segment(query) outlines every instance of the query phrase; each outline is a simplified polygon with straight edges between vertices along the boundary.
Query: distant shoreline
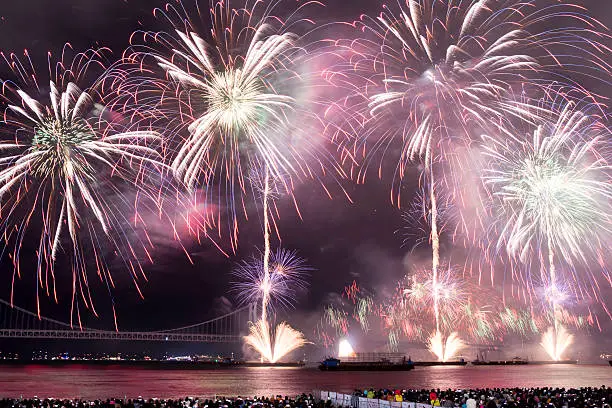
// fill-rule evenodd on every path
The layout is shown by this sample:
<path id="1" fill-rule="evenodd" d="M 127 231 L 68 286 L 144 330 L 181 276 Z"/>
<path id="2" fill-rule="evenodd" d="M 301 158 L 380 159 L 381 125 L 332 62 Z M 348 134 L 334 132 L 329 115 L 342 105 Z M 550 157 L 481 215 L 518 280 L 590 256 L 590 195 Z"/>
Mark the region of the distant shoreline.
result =
<path id="1" fill-rule="evenodd" d="M 118 366 L 124 368 L 132 367 L 137 368 L 160 369 L 177 369 L 206 370 L 227 369 L 251 367 L 304 367 L 302 363 L 293 362 L 287 363 L 277 363 L 273 364 L 254 362 L 233 362 L 229 363 L 225 362 L 191 361 L 158 361 L 136 360 L 0 360 L 0 366 L 38 366 L 55 367 L 78 366 L 85 366 L 108 367 Z"/>

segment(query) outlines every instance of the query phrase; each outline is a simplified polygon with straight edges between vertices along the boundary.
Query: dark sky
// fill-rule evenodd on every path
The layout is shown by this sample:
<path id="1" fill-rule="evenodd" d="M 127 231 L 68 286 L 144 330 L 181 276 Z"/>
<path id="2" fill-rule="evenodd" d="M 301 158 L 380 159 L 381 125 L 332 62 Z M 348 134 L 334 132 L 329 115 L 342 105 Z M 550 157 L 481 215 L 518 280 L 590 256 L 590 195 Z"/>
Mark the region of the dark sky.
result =
<path id="1" fill-rule="evenodd" d="M 302 222 L 287 202 L 281 202 L 282 214 L 280 225 L 283 247 L 298 250 L 316 270 L 311 276 L 308 296 L 302 296 L 297 306 L 299 313 L 318 313 L 329 292 L 337 292 L 354 279 L 359 279 L 363 286 L 379 286 L 382 282 L 392 286 L 403 274 L 402 261 L 408 249 L 402 247 L 402 236 L 396 232 L 402 226 L 401 213 L 390 205 L 388 180 L 381 182 L 372 174 L 366 185 L 345 184 L 355 203 L 351 204 L 338 192 L 331 201 L 315 185 L 300 186 L 297 193 L 303 217 Z M 180 250 L 162 248 L 154 266 L 147 267 L 149 282 L 143 286 L 144 300 L 140 299 L 129 281 L 119 278 L 120 285 L 115 292 L 118 306 L 119 323 L 122 328 L 154 329 L 175 327 L 204 320 L 214 315 L 220 296 L 227 295 L 230 279 L 228 275 L 232 263 L 249 255 L 255 246 L 261 246 L 261 230 L 257 218 L 241 227 L 239 254 L 229 260 L 204 242 L 203 248 L 193 245 L 188 248 L 196 264 L 191 265 Z M 130 34 L 138 29 L 165 30 L 153 17 L 151 11 L 154 5 L 163 4 L 154 0 L 6 0 L 0 9 L 0 51 L 22 53 L 27 47 L 33 55 L 45 56 L 47 50 L 59 50 L 68 41 L 78 50 L 99 46 L 111 47 L 117 57 L 127 45 Z M 380 3 L 373 0 L 330 0 L 326 18 L 352 20 L 364 12 L 376 12 Z M 33 306 L 35 284 L 31 276 L 25 276 L 17 285 L 17 303 L 29 309 Z M 65 321 L 68 315 L 70 278 L 65 276 L 61 304 L 57 307 L 43 301 L 48 315 Z M 608 0 L 585 1 L 594 16 L 609 24 L 612 11 Z M 98 310 L 102 315 L 98 322 L 90 320 L 91 325 L 111 327 L 110 312 L 105 291 L 97 292 Z M 0 298 L 7 299 L 12 271 L 5 259 L 0 276 Z M 405 194 L 410 194 L 415 186 L 407 186 Z"/>
<path id="2" fill-rule="evenodd" d="M 318 271 L 311 276 L 311 293 L 300 302 L 300 309 L 317 310 L 325 292 L 341 290 L 360 266 L 356 264 L 356 250 L 370 246 L 379 247 L 401 256 L 401 239 L 394 233 L 400 222 L 400 213 L 392 207 L 388 199 L 388 186 L 373 178 L 368 187 L 344 184 L 358 205 L 351 205 L 339 191 L 334 200 L 329 200 L 320 188 L 306 185 L 300 187 L 299 195 L 303 223 L 287 203 L 280 203 L 284 208 L 280 222 L 284 247 L 298 250 Z M 161 30 L 168 28 L 152 17 L 153 2 L 147 0 L 61 1 L 28 0 L 9 6 L 3 6 L 0 28 L 0 50 L 21 54 L 27 48 L 32 56 L 41 55 L 40 68 L 45 69 L 46 51 L 53 50 L 56 54 L 67 41 L 77 50 L 102 46 L 111 48 L 118 56 L 127 45 L 130 34 L 139 29 Z M 191 265 L 180 250 L 169 250 L 148 269 L 150 282 L 143 287 L 146 299 L 142 301 L 128 281 L 115 291 L 121 325 L 129 327 L 134 323 L 152 328 L 190 323 L 209 316 L 208 310 L 216 297 L 226 294 L 229 287 L 227 272 L 235 261 L 250 254 L 256 246 L 261 246 L 261 234 L 258 219 L 241 226 L 240 253 L 230 260 L 211 248 L 190 247 L 195 264 Z M 355 8 L 347 11 L 344 7 L 330 7 L 330 18 L 356 18 L 364 9 L 353 3 Z M 35 285 L 25 277 L 18 284 L 19 301 L 28 306 Z M 148 315 L 154 315 L 156 319 L 149 323 Z M 10 271 L 6 270 L 2 277 L 9 278 Z M 104 291 L 98 301 L 104 303 Z M 0 293 L 7 293 L 5 284 Z"/>

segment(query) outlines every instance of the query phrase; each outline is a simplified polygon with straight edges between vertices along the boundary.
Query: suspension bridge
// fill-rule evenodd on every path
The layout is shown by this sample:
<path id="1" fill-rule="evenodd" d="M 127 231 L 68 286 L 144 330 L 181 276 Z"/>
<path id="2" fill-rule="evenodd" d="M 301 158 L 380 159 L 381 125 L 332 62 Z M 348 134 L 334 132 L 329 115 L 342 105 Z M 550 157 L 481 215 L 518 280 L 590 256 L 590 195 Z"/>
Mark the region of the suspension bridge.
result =
<path id="1" fill-rule="evenodd" d="M 59 339 L 82 340 L 155 341 L 218 343 L 236 343 L 242 341 L 242 337 L 248 328 L 248 322 L 257 320 L 257 308 L 255 304 L 249 304 L 224 315 L 202 322 L 178 328 L 150 331 L 125 331 L 101 330 L 82 327 L 76 327 L 67 323 L 45 317 L 40 317 L 35 313 L 19 307 L 13 306 L 7 301 L 0 299 L 0 338 Z"/>

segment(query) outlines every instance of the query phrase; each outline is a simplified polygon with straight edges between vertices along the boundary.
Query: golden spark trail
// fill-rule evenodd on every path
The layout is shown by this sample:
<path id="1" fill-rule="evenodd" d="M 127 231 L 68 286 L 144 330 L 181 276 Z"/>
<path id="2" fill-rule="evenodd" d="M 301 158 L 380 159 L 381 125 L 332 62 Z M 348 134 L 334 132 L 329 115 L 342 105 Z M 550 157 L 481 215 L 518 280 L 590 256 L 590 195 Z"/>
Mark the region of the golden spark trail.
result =
<path id="1" fill-rule="evenodd" d="M 437 222 L 438 214 L 437 199 L 435 189 L 435 181 L 433 169 L 433 156 L 431 150 L 431 141 L 427 145 L 425 161 L 426 166 L 425 171 L 429 179 L 429 190 L 431 218 L 431 234 L 432 256 L 432 292 L 434 314 L 436 329 L 430 338 L 430 351 L 436 355 L 440 361 L 448 361 L 455 355 L 457 351 L 463 347 L 463 343 L 456 332 L 453 333 L 444 340 L 444 336 L 440 328 L 440 289 L 439 281 L 440 247 L 438 226 Z"/>
<path id="2" fill-rule="evenodd" d="M 263 203 L 264 231 L 264 250 L 263 259 L 264 281 L 263 279 L 262 315 L 261 319 L 263 322 L 267 322 L 267 313 L 270 291 L 270 273 L 269 269 L 270 249 L 270 230 L 269 225 L 268 202 L 270 190 L 269 177 L 270 177 L 268 168 L 266 165 L 265 170 L 264 186 Z"/>
<path id="3" fill-rule="evenodd" d="M 274 327 L 268 322 L 268 315 L 267 310 L 269 306 L 271 292 L 274 284 L 278 284 L 277 280 L 273 280 L 270 273 L 270 241 L 269 206 L 268 202 L 270 198 L 271 189 L 270 182 L 270 169 L 266 164 L 263 189 L 263 213 L 264 235 L 264 244 L 263 263 L 262 267 L 264 275 L 261 285 L 262 295 L 262 310 L 261 319 L 257 322 L 251 324 L 250 330 L 250 334 L 244 338 L 246 343 L 259 353 L 261 361 L 267 360 L 270 363 L 275 363 L 294 350 L 303 346 L 307 341 L 302 332 L 292 328 L 288 323 L 283 322 Z M 274 274 L 279 274 L 276 270 Z"/>
<path id="4" fill-rule="evenodd" d="M 556 272 L 554 262 L 554 252 L 551 241 L 550 236 L 548 238 L 548 250 L 549 266 L 550 284 L 555 292 L 551 298 L 553 317 L 554 336 L 556 340 L 558 332 L 559 324 L 557 316 L 557 304 L 558 306 L 557 298 L 558 294 L 556 290 Z"/>
<path id="5" fill-rule="evenodd" d="M 439 236 L 437 226 L 437 203 L 435 194 L 435 190 L 433 172 L 431 163 L 429 167 L 430 183 L 431 216 L 431 228 L 432 250 L 432 287 L 434 292 L 433 294 L 434 312 L 436 324 L 436 332 L 440 332 L 439 294 L 438 281 L 439 253 Z"/>
<path id="6" fill-rule="evenodd" d="M 552 293 L 550 297 L 550 301 L 553 315 L 553 326 L 543 335 L 541 344 L 545 350 L 554 361 L 559 361 L 563 358 L 562 354 L 573 342 L 573 336 L 567 332 L 565 328 L 561 324 L 559 318 L 560 312 L 558 299 L 560 295 L 557 289 L 557 283 L 556 270 L 554 262 L 554 250 L 552 244 L 552 240 L 549 234 L 547 243 L 548 247 L 549 275 L 550 285 L 552 289 Z"/>

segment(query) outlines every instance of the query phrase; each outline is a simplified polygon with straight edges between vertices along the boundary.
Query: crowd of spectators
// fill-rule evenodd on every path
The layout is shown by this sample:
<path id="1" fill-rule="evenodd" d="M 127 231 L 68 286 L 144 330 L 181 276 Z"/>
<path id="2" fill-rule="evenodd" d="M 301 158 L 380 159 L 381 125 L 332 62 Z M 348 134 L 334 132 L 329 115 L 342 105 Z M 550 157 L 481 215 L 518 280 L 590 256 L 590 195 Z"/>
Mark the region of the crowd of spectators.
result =
<path id="1" fill-rule="evenodd" d="M 392 402 L 401 402 L 405 401 L 429 404 L 434 406 L 472 408 L 563 408 L 610 408 L 612 397 L 612 388 L 604 386 L 601 387 L 565 388 L 544 387 L 540 388 L 489 388 L 470 390 L 412 390 L 382 389 L 378 390 L 370 389 L 355 391 L 354 396 L 385 400 Z"/>
<path id="2" fill-rule="evenodd" d="M 384 400 L 392 402 L 412 402 L 444 407 L 471 408 L 611 408 L 612 388 L 603 386 L 598 388 L 587 387 L 581 388 L 490 388 L 467 390 L 424 390 L 370 389 L 354 391 L 354 406 L 358 406 L 359 397 Z M 25 399 L 0 399 L 0 408 L 332 408 L 332 402 L 321 400 L 311 395 L 303 394 L 294 398 L 278 396 L 274 397 L 230 398 L 219 397 L 212 399 L 189 398 L 179 399 L 115 399 L 97 400 L 69 399 L 41 399 L 37 398 Z"/>
<path id="3" fill-rule="evenodd" d="M 303 394 L 294 398 L 278 396 L 274 397 L 234 398 L 219 397 L 212 399 L 191 398 L 177 399 L 144 399 L 140 397 L 135 399 L 123 399 L 115 398 L 103 400 L 63 399 L 41 399 L 37 398 L 25 399 L 0 399 L 0 408 L 331 408 L 331 402 L 316 400 L 313 395 Z"/>

